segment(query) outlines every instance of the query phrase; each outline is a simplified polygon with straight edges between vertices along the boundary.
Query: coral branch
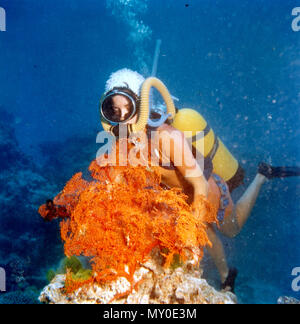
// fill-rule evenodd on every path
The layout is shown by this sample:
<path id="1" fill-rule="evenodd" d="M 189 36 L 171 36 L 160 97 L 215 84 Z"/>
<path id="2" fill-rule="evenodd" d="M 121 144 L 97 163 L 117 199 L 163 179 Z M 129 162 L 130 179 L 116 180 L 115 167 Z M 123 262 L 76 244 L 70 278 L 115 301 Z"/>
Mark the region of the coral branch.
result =
<path id="1" fill-rule="evenodd" d="M 216 211 L 204 197 L 198 197 L 197 202 L 197 213 L 195 213 L 195 206 L 190 206 L 187 202 L 187 197 L 178 189 L 164 190 L 160 185 L 160 174 L 157 167 L 150 169 L 143 166 L 129 167 L 102 165 L 93 160 L 89 169 L 94 180 L 89 182 L 84 180 L 81 173 L 75 174 L 62 191 L 54 200 L 55 205 L 64 208 L 68 217 L 61 220 L 61 236 L 64 243 L 64 248 L 66 256 L 79 255 L 90 257 L 93 274 L 92 279 L 99 283 L 111 281 L 123 276 L 132 282 L 134 272 L 140 263 L 147 260 L 152 249 L 157 247 L 166 251 L 165 267 L 171 265 L 174 254 L 178 254 L 182 261 L 195 257 L 201 256 L 203 247 L 209 242 L 206 232 L 206 226 L 203 222 L 210 223 L 216 221 Z M 75 282 L 71 275 L 67 275 L 67 291 L 69 292 L 86 282 Z M 44 207 L 42 206 L 39 211 L 45 217 Z"/>

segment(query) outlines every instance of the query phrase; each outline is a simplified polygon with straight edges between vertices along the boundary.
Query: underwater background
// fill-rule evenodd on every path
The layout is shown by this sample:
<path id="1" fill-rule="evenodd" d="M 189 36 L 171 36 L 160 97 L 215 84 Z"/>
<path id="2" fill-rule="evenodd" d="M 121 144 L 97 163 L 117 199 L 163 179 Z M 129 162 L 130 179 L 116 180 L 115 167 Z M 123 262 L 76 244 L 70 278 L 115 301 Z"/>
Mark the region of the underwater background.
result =
<path id="1" fill-rule="evenodd" d="M 0 265 L 6 272 L 6 292 L 0 292 L 0 303 L 36 303 L 40 290 L 47 284 L 46 273 L 49 268 L 56 268 L 63 255 L 63 247 L 60 239 L 58 222 L 45 223 L 36 210 L 46 199 L 54 197 L 75 172 L 86 170 L 99 148 L 96 139 L 97 132 L 102 130 L 98 113 L 98 105 L 106 80 L 112 72 L 124 67 L 136 70 L 146 77 L 150 75 L 156 40 L 162 41 L 157 74 L 173 95 L 180 99 L 176 104 L 179 108 L 190 107 L 198 110 L 246 170 L 245 184 L 233 193 L 235 201 L 247 187 L 255 175 L 258 162 L 263 161 L 276 165 L 299 165 L 300 50 L 300 33 L 292 30 L 292 10 L 300 2 L 289 0 L 163 0 L 43 0 L 0 0 L 0 6 L 6 11 L 6 31 L 0 31 Z M 240 270 L 235 287 L 239 303 L 276 303 L 279 296 L 285 295 L 300 298 L 300 293 L 292 290 L 292 269 L 300 266 L 300 208 L 299 204 L 300 184 L 297 178 L 269 180 L 263 187 L 251 216 L 243 230 L 234 240 L 222 237 L 230 265 Z M 218 288 L 220 279 L 212 262 L 208 256 L 203 259 L 204 274 L 210 284 Z"/>

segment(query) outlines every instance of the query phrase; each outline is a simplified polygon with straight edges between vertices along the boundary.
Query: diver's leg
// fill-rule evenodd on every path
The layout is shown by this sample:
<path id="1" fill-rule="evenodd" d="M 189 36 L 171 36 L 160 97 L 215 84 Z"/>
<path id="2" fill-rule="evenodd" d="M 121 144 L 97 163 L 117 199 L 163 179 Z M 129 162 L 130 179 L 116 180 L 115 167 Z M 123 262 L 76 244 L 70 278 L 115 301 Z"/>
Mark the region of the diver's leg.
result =
<path id="1" fill-rule="evenodd" d="M 236 218 L 238 225 L 240 229 L 241 230 L 250 215 L 262 186 L 267 180 L 267 178 L 263 175 L 258 173 L 250 185 L 242 196 L 237 202 L 235 206 Z"/>
<path id="2" fill-rule="evenodd" d="M 261 188 L 263 184 L 267 179 L 263 174 L 258 173 L 252 182 L 246 190 L 242 196 L 235 205 L 231 214 L 225 217 L 224 221 L 220 227 L 220 231 L 227 236 L 232 237 L 236 236 L 241 230 L 248 219 L 253 208 Z"/>
<path id="3" fill-rule="evenodd" d="M 217 268 L 221 278 L 222 283 L 225 281 L 228 275 L 229 271 L 222 242 L 221 241 L 216 234 L 214 228 L 210 225 L 208 225 L 207 234 L 209 239 L 212 244 L 212 247 L 207 247 L 207 249 L 215 264 Z"/>
<path id="4" fill-rule="evenodd" d="M 224 220 L 223 224 L 221 224 L 220 231 L 227 236 L 232 237 L 236 236 L 244 226 L 248 218 L 255 203 L 260 190 L 263 183 L 267 180 L 275 178 L 282 178 L 289 177 L 300 176 L 300 168 L 293 166 L 274 167 L 266 163 L 262 162 L 258 165 L 258 172 L 255 178 L 242 196 L 238 201 L 235 206 L 232 213 Z"/>

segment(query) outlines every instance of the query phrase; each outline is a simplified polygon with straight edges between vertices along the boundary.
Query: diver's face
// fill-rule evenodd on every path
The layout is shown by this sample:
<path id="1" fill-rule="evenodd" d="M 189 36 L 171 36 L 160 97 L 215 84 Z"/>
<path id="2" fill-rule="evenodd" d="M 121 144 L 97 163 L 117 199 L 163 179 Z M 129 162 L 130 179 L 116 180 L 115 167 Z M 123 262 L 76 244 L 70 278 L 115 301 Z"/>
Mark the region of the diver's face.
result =
<path id="1" fill-rule="evenodd" d="M 127 119 L 130 115 L 132 110 L 131 111 L 131 106 L 132 104 L 129 99 L 124 96 L 120 95 L 114 95 L 112 98 L 112 104 L 113 114 L 121 120 L 119 121 L 123 121 Z M 126 124 L 129 124 L 136 123 L 137 119 L 137 115 L 135 115 L 135 116 L 126 122 Z"/>

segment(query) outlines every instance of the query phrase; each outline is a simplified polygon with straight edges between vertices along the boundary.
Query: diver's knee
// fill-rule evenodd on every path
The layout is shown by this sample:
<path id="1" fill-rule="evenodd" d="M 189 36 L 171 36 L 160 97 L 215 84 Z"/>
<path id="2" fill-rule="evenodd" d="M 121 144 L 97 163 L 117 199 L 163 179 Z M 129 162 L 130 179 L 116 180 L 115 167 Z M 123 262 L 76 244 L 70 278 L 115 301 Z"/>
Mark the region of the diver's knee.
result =
<path id="1" fill-rule="evenodd" d="M 241 228 L 235 215 L 231 215 L 227 220 L 226 218 L 222 224 L 220 224 L 220 232 L 227 237 L 232 238 L 234 238 L 240 233 L 241 229 Z"/>
<path id="2" fill-rule="evenodd" d="M 240 233 L 240 229 L 235 229 L 235 231 L 229 231 L 226 236 L 230 238 L 234 238 Z"/>
<path id="3" fill-rule="evenodd" d="M 236 229 L 233 230 L 233 229 L 224 228 L 220 227 L 220 232 L 225 236 L 229 238 L 234 238 L 238 235 L 240 231 Z"/>

